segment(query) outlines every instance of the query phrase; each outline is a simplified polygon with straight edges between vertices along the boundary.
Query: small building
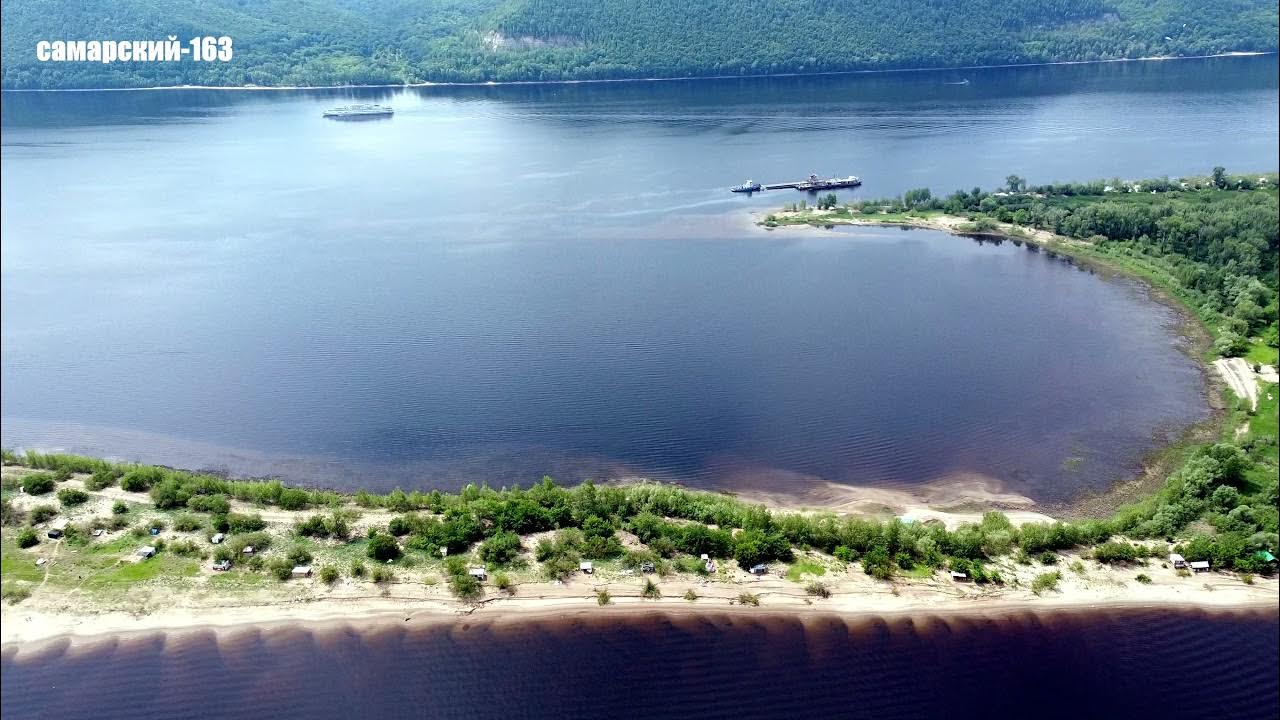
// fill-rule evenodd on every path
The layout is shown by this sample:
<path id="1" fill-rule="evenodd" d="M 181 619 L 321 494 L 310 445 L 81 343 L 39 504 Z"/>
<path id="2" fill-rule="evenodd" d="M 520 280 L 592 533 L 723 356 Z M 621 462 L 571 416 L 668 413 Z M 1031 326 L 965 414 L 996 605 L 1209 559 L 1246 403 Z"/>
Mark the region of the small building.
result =
<path id="1" fill-rule="evenodd" d="M 481 567 L 472 567 L 468 569 L 468 573 L 470 576 L 482 581 L 487 580 L 487 572 L 485 568 Z"/>
<path id="2" fill-rule="evenodd" d="M 962 572 L 952 570 L 950 573 L 952 580 L 958 582 L 963 582 L 968 580 L 967 574 Z"/>
<path id="3" fill-rule="evenodd" d="M 700 555 L 700 559 L 705 562 L 709 560 L 710 558 L 708 554 L 707 553 L 703 553 Z"/>
<path id="4" fill-rule="evenodd" d="M 592 561 L 581 561 L 579 567 L 580 571 L 585 574 L 594 574 L 594 569 Z"/>
<path id="5" fill-rule="evenodd" d="M 768 567 L 764 564 L 756 564 L 750 568 L 749 572 L 754 575 L 758 576 L 767 574 Z"/>
<path id="6" fill-rule="evenodd" d="M 210 537 L 210 542 L 213 544 L 220 544 L 224 541 L 226 537 L 224 533 L 219 532 Z"/>
<path id="7" fill-rule="evenodd" d="M 1185 559 L 1181 554 L 1173 553 L 1168 556 L 1169 563 L 1176 569 L 1182 569 L 1186 567 L 1186 563 Z"/>
<path id="8" fill-rule="evenodd" d="M 230 570 L 231 566 L 230 560 L 224 559 L 213 562 L 212 569 L 216 571 L 226 571 Z"/>
<path id="9" fill-rule="evenodd" d="M 1195 572 L 1208 572 L 1210 569 L 1210 561 L 1194 561 L 1190 563 L 1190 568 Z"/>
<path id="10" fill-rule="evenodd" d="M 157 552 L 155 547 L 151 546 L 146 546 L 138 549 L 135 553 L 136 556 L 142 559 L 147 559 L 155 556 Z"/>
<path id="11" fill-rule="evenodd" d="M 295 579 L 308 578 L 312 577 L 312 568 L 308 565 L 300 565 L 294 567 L 291 572 L 291 577 Z"/>
<path id="12" fill-rule="evenodd" d="M 104 528 L 96 528 L 92 530 L 91 535 L 94 537 L 101 537 L 104 533 Z"/>
<path id="13" fill-rule="evenodd" d="M 643 573 L 651 573 L 655 572 L 655 567 L 654 563 L 650 562 L 642 562 L 640 565 L 640 571 Z"/>
<path id="14" fill-rule="evenodd" d="M 255 553 L 255 548 L 251 545 L 245 547 L 242 551 L 242 555 L 250 556 Z"/>

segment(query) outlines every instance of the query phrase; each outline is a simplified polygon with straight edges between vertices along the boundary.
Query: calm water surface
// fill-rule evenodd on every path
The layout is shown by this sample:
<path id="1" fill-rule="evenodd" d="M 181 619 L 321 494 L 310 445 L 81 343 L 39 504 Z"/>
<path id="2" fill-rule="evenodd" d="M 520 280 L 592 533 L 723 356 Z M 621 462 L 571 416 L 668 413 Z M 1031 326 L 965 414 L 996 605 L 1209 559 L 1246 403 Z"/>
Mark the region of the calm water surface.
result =
<path id="1" fill-rule="evenodd" d="M 788 717 L 985 719 L 995 717 L 1078 718 L 1274 718 L 1280 707 L 1280 687 L 1275 670 L 1280 628 L 1273 613 L 1208 615 L 1192 612 L 1109 611 L 1039 616 L 1030 613 L 997 618 L 809 619 L 708 615 L 676 619 L 658 615 L 419 628 L 404 624 L 361 631 L 344 626 L 326 630 L 276 629 L 108 640 L 82 647 L 53 646 L 41 651 L 7 649 L 2 661 L 0 706 L 6 717 L 39 718 L 379 717 L 504 718 L 781 718 Z"/>
<path id="2" fill-rule="evenodd" d="M 352 97 L 344 93 L 128 92 L 5 95 L 3 104 L 2 438 L 5 447 L 53 448 L 344 486 L 454 486 L 477 478 L 498 482 L 646 475 L 706 486 L 781 488 L 820 479 L 867 485 L 909 485 L 963 475 L 988 477 L 1040 500 L 1062 500 L 1130 473 L 1147 449 L 1205 415 L 1201 377 L 1172 337 L 1173 316 L 1133 284 L 1105 279 L 1011 244 L 985 245 L 925 231 L 762 232 L 746 216 L 799 198 L 790 192 L 734 197 L 725 188 L 748 177 L 771 182 L 817 172 L 863 175 L 867 185 L 845 197 L 998 184 L 1011 171 L 1038 181 L 1205 172 L 1210 167 L 1273 169 L 1277 166 L 1277 70 L 1272 58 L 967 72 L 968 86 L 940 74 L 679 83 L 365 91 L 359 97 L 395 105 L 393 120 L 359 123 L 324 122 L 319 112 Z"/>

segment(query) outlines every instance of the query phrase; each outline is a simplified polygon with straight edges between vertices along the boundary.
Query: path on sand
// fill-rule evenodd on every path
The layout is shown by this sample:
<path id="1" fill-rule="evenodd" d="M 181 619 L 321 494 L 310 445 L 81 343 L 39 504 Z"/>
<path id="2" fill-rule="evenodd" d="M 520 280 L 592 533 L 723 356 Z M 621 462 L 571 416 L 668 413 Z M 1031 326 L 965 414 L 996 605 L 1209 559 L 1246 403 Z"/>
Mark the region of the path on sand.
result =
<path id="1" fill-rule="evenodd" d="M 1256 376 L 1248 362 L 1242 358 L 1221 358 L 1213 361 L 1213 366 L 1219 374 L 1237 396 L 1250 402 L 1251 408 L 1256 409 L 1258 401 L 1258 385 Z"/>

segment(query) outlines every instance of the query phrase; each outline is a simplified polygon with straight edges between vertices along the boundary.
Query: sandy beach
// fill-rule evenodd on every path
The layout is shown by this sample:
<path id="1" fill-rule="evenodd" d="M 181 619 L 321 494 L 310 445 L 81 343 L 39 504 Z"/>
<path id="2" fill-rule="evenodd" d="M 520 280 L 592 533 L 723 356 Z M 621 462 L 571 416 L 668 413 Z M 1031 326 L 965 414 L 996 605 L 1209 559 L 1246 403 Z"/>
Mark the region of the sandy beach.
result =
<path id="1" fill-rule="evenodd" d="M 385 623 L 448 623 L 470 618 L 509 621 L 608 613 L 657 612 L 682 615 L 709 612 L 859 616 L 996 614 L 1006 612 L 1168 607 L 1232 610 L 1280 609 L 1280 579 L 1256 577 L 1247 583 L 1235 574 L 1214 572 L 1180 575 L 1157 560 L 1143 566 L 1108 566 L 1064 552 L 1057 566 L 1063 577 L 1058 588 L 1037 595 L 1029 589 L 1033 578 L 1047 569 L 1038 563 L 1023 566 L 1009 562 L 996 565 L 1007 580 L 1003 587 L 954 581 L 942 570 L 925 577 L 877 581 L 855 568 L 833 569 L 819 578 L 832 594 L 827 598 L 812 597 L 804 588 L 814 577 L 791 581 L 772 568 L 769 575 L 757 578 L 734 567 L 715 580 L 680 574 L 656 579 L 662 598 L 641 598 L 639 577 L 611 573 L 608 577 L 577 575 L 565 583 L 533 582 L 517 584 L 513 595 L 487 587 L 485 598 L 473 604 L 454 599 L 445 587 L 417 582 L 395 582 L 380 586 L 347 578 L 330 587 L 315 579 L 267 585 L 249 593 L 202 593 L 199 582 L 182 589 L 162 584 L 141 587 L 124 609 L 74 594 L 36 596 L 19 605 L 3 607 L 0 644 L 28 649 L 56 640 L 84 641 L 108 635 L 237 629 L 249 626 Z M 739 600 L 744 592 L 756 597 L 759 606 L 745 605 Z M 596 596 L 603 589 L 612 597 L 607 606 L 600 606 Z M 1149 584 L 1136 580 L 1140 574 L 1150 578 Z M 685 599 L 691 590 L 698 599 Z"/>

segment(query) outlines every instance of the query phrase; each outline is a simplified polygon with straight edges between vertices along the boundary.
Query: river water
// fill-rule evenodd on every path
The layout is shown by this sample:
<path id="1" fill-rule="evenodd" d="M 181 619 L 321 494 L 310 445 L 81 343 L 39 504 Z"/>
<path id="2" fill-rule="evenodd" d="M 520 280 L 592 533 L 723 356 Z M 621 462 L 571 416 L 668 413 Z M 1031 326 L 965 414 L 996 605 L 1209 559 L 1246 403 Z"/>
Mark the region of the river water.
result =
<path id="1" fill-rule="evenodd" d="M 708 612 L 690 617 L 639 614 L 498 623 L 461 621 L 449 625 L 252 629 L 219 634 L 153 635 L 23 651 L 8 648 L 0 664 L 0 707 L 6 717 L 47 718 L 371 717 L 478 718 L 780 718 L 808 716 L 875 719 L 1030 717 L 1039 718 L 1274 718 L 1280 707 L 1280 687 L 1275 670 L 1280 630 L 1274 612 L 1207 614 L 1189 611 L 1111 610 L 1046 615 L 1019 613 L 996 617 L 856 619 L 727 615 Z"/>
<path id="2" fill-rule="evenodd" d="M 867 183 L 842 197 L 882 196 L 913 188 L 994 187 L 1010 172 L 1038 181 L 1205 173 L 1212 165 L 1263 170 L 1277 167 L 1277 70 L 1272 57 L 932 73 L 663 83 L 296 92 L 178 91 L 4 94 L 2 140 L 2 438 L 5 447 L 59 449 L 345 487 L 455 487 L 473 479 L 501 483 L 646 475 L 706 487 L 791 490 L 821 481 L 899 487 L 974 476 L 1044 501 L 1061 501 L 1131 474 L 1146 452 L 1206 415 L 1202 376 L 1178 348 L 1174 316 L 1133 283 L 1110 280 L 1011 243 L 992 245 L 920 230 L 762 231 L 748 216 L 802 197 L 790 191 L 735 197 L 725 189 L 749 177 L 770 182 L 820 174 L 860 174 Z M 391 120 L 344 124 L 320 118 L 324 108 L 358 98 L 395 106 Z"/>

